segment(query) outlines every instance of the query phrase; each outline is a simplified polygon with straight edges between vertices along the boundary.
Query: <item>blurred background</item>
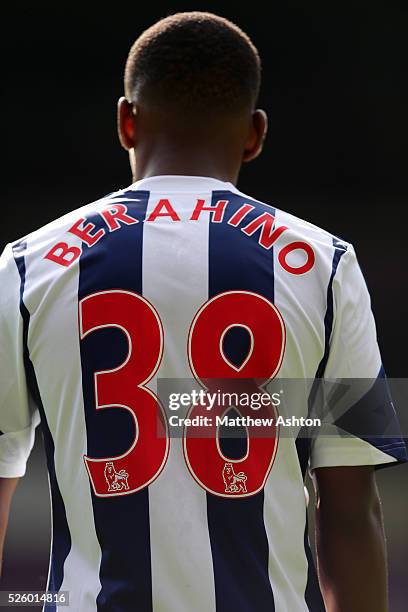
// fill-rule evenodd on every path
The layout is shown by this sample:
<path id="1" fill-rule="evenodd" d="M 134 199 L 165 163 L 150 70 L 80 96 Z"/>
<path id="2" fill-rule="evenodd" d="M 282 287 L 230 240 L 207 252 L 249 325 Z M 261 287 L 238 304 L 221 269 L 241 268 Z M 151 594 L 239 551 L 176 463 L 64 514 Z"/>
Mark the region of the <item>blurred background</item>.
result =
<path id="1" fill-rule="evenodd" d="M 174 2 L 172 6 L 156 3 L 73 4 L 15 3 L 3 8 L 2 59 L 4 146 L 0 248 L 68 211 L 132 182 L 126 154 L 120 147 L 116 134 L 116 101 L 122 93 L 123 70 L 129 48 L 138 34 L 160 17 L 179 10 L 211 10 L 232 19 L 252 37 L 263 59 L 263 84 L 259 103 L 269 114 L 270 130 L 262 158 L 244 167 L 238 185 L 242 191 L 310 221 L 353 243 L 370 290 L 384 364 L 389 377 L 407 377 L 406 351 L 408 332 L 404 292 L 407 288 L 407 241 L 404 217 L 407 200 L 407 84 L 406 73 L 408 10 L 397 3 L 359 1 L 330 2 L 294 0 L 267 6 L 253 1 L 242 8 L 237 4 Z M 2 589 L 44 589 L 48 570 L 50 523 L 48 484 L 40 431 L 24 477 L 16 490 L 6 543 Z M 407 562 L 408 548 L 408 465 L 378 472 L 389 550 L 391 612 L 406 612 L 408 597 Z M 408 412 L 402 401 L 398 410 Z"/>

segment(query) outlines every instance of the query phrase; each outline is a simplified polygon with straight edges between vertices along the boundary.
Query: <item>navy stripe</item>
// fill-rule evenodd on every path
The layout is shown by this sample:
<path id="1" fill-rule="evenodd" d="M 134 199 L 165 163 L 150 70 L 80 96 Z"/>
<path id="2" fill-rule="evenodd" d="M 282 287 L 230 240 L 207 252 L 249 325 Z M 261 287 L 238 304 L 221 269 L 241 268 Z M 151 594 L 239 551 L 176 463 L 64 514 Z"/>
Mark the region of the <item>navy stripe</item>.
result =
<path id="1" fill-rule="evenodd" d="M 59 591 L 63 581 L 64 571 L 64 563 L 71 548 L 71 538 L 67 520 L 64 502 L 59 487 L 55 471 L 55 451 L 54 442 L 47 421 L 33 364 L 30 357 L 28 345 L 28 335 L 30 320 L 30 314 L 24 302 L 24 293 L 26 277 L 26 270 L 24 253 L 27 247 L 26 242 L 20 242 L 13 246 L 13 252 L 20 278 L 20 311 L 23 321 L 23 357 L 28 387 L 40 414 L 42 431 L 49 475 L 52 506 L 52 546 L 50 562 L 50 570 L 47 590 L 54 591 Z M 44 612 L 56 612 L 56 603 L 46 603 L 43 608 Z"/>
<path id="2" fill-rule="evenodd" d="M 305 601 L 309 611 L 312 612 L 326 612 L 326 608 L 324 602 L 319 583 L 316 569 L 310 545 L 309 538 L 308 516 L 306 510 L 304 537 L 304 546 L 305 554 L 307 559 L 308 567 L 307 582 L 305 592 Z"/>
<path id="3" fill-rule="evenodd" d="M 318 366 L 308 399 L 308 415 L 310 416 L 316 408 L 316 399 L 319 392 L 322 393 L 321 380 L 324 376 L 325 371 L 330 352 L 330 339 L 333 327 L 333 323 L 334 311 L 333 306 L 334 302 L 333 289 L 333 281 L 337 271 L 341 258 L 347 250 L 347 246 L 337 238 L 333 237 L 332 242 L 334 247 L 334 251 L 332 261 L 332 269 L 327 288 L 326 309 L 324 320 L 324 349 L 322 358 Z M 302 428 L 299 432 L 300 437 L 306 437 L 306 428 Z"/>
<path id="4" fill-rule="evenodd" d="M 236 499 L 223 498 L 207 493 L 207 515 L 213 561 L 217 612 L 271 612 L 275 610 L 274 599 L 268 571 L 269 549 L 263 514 L 264 502 L 264 491 L 248 498 Z M 252 236 L 248 236 L 226 223 L 210 223 L 209 236 L 209 299 L 221 292 L 238 289 L 256 292 L 274 302 L 273 248 L 267 251 L 258 244 L 259 231 Z M 212 205 L 223 199 L 229 200 L 228 217 L 239 209 L 248 199 L 227 191 L 213 191 Z M 242 359 L 241 340 L 237 335 L 235 342 L 229 341 L 230 359 L 234 362 Z M 245 451 L 240 438 L 229 440 L 228 454 L 232 457 L 242 456 Z M 274 215 L 274 208 L 252 201 L 255 208 L 245 219 L 245 224 L 267 210 Z M 232 453 L 231 444 L 241 445 L 240 454 Z"/>
<path id="5" fill-rule="evenodd" d="M 304 549 L 308 567 L 307 580 L 305 592 L 305 602 L 310 612 L 325 612 L 325 607 L 318 579 L 317 572 L 312 553 L 309 540 L 308 514 L 306 509 L 305 518 L 304 543 Z M 298 437 L 296 440 L 296 448 L 303 479 L 305 479 L 310 453 L 311 439 L 306 437 Z"/>
<path id="6" fill-rule="evenodd" d="M 315 378 L 318 379 L 323 377 L 329 356 L 330 346 L 330 338 L 333 326 L 333 318 L 334 314 L 333 309 L 333 304 L 334 300 L 333 293 L 333 281 L 337 271 L 338 266 L 342 257 L 347 250 L 347 246 L 342 242 L 336 238 L 332 238 L 333 242 L 334 250 L 332 262 L 332 270 L 327 289 L 327 304 L 324 322 L 325 332 L 324 353 L 316 372 Z"/>
<path id="7" fill-rule="evenodd" d="M 320 380 L 324 375 L 327 362 L 329 357 L 330 341 L 333 325 L 334 310 L 333 307 L 334 300 L 333 295 L 333 282 L 340 261 L 347 249 L 346 245 L 340 240 L 333 236 L 332 242 L 334 247 L 334 251 L 332 261 L 332 269 L 327 288 L 326 309 L 324 320 L 324 347 L 323 356 L 318 366 L 313 384 L 308 399 L 308 412 L 311 413 L 315 404 L 316 398 L 320 388 Z M 308 574 L 305 592 L 305 602 L 311 612 L 319 612 L 325 610 L 323 599 L 318 580 L 317 573 L 313 557 L 311 552 L 308 534 L 308 519 L 306 511 L 306 516 L 304 538 L 304 550 L 308 565 Z M 310 453 L 310 438 L 306 436 L 306 428 L 301 428 L 296 441 L 296 446 L 300 465 L 304 480 Z"/>
<path id="8" fill-rule="evenodd" d="M 399 463 L 408 461 L 407 450 L 402 435 L 399 422 L 393 404 L 385 372 L 381 364 L 379 372 L 370 389 L 352 406 L 336 420 L 335 424 L 344 431 L 367 442 L 379 450 L 395 458 Z"/>
<path id="9" fill-rule="evenodd" d="M 131 494 L 106 498 L 96 496 L 90 483 L 96 533 L 102 552 L 100 570 L 101 589 L 97 597 L 97 612 L 129 612 L 136 609 L 141 612 L 150 612 L 152 608 L 152 587 L 148 488 Z M 127 353 L 127 341 L 123 332 L 114 328 L 107 328 L 90 333 L 81 343 L 81 356 L 87 442 L 87 455 L 98 458 L 120 455 L 125 452 L 133 442 L 134 430 L 133 419 L 127 411 L 114 408 L 96 412 L 95 406 L 94 372 L 116 367 L 123 361 Z M 129 191 L 123 193 L 129 215 L 140 222 L 132 225 L 122 225 L 120 229 L 107 234 L 99 242 L 90 248 L 85 246 L 80 260 L 79 299 L 97 291 L 112 289 L 130 290 L 142 294 L 142 260 L 143 226 L 149 195 L 149 191 Z M 98 228 L 107 229 L 99 214 L 95 213 L 86 218 Z"/>

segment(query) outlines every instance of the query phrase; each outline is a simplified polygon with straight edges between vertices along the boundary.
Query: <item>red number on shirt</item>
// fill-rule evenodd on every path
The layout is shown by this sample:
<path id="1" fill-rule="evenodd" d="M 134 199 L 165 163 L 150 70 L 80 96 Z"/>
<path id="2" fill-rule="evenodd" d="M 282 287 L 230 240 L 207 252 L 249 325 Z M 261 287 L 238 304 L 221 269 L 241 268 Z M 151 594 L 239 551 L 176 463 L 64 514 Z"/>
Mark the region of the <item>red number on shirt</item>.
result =
<path id="1" fill-rule="evenodd" d="M 189 356 L 190 366 L 196 379 L 211 393 L 223 392 L 264 393 L 263 385 L 277 374 L 281 365 L 285 346 L 285 327 L 278 309 L 268 300 L 258 294 L 245 291 L 229 291 L 216 296 L 204 304 L 194 318 L 189 335 Z M 232 459 L 223 455 L 219 442 L 219 428 L 216 422 L 216 416 L 222 416 L 229 410 L 228 406 L 215 404 L 210 412 L 202 405 L 193 406 L 188 417 L 212 416 L 212 426 L 204 426 L 197 432 L 197 427 L 189 426 L 185 427 L 184 452 L 187 465 L 192 475 L 201 486 L 213 494 L 228 497 L 241 497 L 255 494 L 262 489 L 272 466 L 276 452 L 278 439 L 276 426 L 262 430 L 258 427 L 247 427 L 247 453 L 242 459 Z M 223 342 L 226 331 L 235 326 L 245 327 L 250 337 L 250 350 L 242 363 L 238 366 L 229 361 L 223 350 Z M 236 406 L 236 410 L 243 416 L 249 415 L 255 418 L 276 418 L 276 410 L 271 403 L 254 412 L 250 407 L 244 411 Z"/>
<path id="2" fill-rule="evenodd" d="M 95 494 L 102 497 L 133 493 L 147 486 L 158 477 L 166 462 L 169 450 L 168 423 L 162 407 L 157 397 L 146 385 L 157 372 L 163 353 L 163 329 L 158 313 L 144 297 L 130 291 L 110 290 L 92 294 L 81 300 L 79 307 L 81 339 L 101 328 L 116 327 L 122 330 L 128 341 L 128 353 L 123 363 L 111 370 L 95 372 L 94 377 L 96 410 L 112 408 L 129 410 L 134 420 L 135 432 L 133 444 L 124 454 L 115 457 L 95 458 L 84 455 L 84 460 Z M 220 390 L 230 392 L 261 393 L 264 385 L 278 373 L 282 361 L 285 345 L 285 327 L 278 309 L 268 300 L 258 294 L 245 291 L 230 291 L 216 296 L 204 304 L 195 316 L 189 332 L 188 349 L 190 365 L 196 379 L 211 392 Z M 184 434 L 184 455 L 190 473 L 201 486 L 213 494 L 228 497 L 241 497 L 255 494 L 263 487 L 277 451 L 278 433 L 274 425 L 263 437 L 248 427 L 246 456 L 238 460 L 225 457 L 220 449 L 219 432 L 215 417 L 229 409 L 215 406 L 211 412 L 214 425 L 197 434 L 197 430 L 186 426 Z M 223 351 L 224 335 L 234 326 L 244 327 L 250 335 L 252 346 L 240 367 L 230 362 Z M 269 417 L 276 418 L 276 409 L 270 403 L 251 414 L 258 418 Z M 194 406 L 188 416 L 209 416 L 204 406 Z"/>
<path id="3" fill-rule="evenodd" d="M 111 370 L 94 373 L 96 410 L 111 408 L 128 410 L 134 419 L 135 433 L 133 445 L 121 456 L 98 459 L 84 455 L 84 459 L 95 494 L 102 497 L 133 493 L 148 485 L 159 475 L 165 464 L 168 454 L 169 444 L 165 414 L 155 394 L 144 385 L 154 376 L 159 366 L 163 351 L 163 334 L 161 321 L 154 307 L 143 297 L 133 292 L 118 290 L 97 292 L 80 301 L 80 324 L 81 340 L 88 334 L 105 327 L 116 327 L 122 330 L 128 341 L 128 353 L 123 363 Z"/>

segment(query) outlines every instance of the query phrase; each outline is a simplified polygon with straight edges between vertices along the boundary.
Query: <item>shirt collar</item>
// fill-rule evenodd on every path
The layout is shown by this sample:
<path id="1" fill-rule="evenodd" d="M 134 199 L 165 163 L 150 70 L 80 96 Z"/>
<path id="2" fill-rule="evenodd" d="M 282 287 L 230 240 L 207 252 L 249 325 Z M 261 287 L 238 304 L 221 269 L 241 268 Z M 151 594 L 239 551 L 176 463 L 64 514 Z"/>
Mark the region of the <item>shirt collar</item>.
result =
<path id="1" fill-rule="evenodd" d="M 237 188 L 230 182 L 222 181 L 213 177 L 202 176 L 176 175 L 158 175 L 144 178 L 137 181 L 130 186 L 130 189 L 136 190 L 163 191 L 167 193 L 187 192 L 191 191 L 224 190 L 238 192 Z"/>

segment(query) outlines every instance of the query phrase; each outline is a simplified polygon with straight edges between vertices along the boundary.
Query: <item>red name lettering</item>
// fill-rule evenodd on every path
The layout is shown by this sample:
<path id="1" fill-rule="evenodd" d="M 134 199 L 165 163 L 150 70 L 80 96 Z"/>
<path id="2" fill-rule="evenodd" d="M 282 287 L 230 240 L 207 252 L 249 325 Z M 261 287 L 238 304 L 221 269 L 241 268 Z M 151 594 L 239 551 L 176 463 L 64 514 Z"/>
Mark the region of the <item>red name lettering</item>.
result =
<path id="1" fill-rule="evenodd" d="M 228 221 L 228 224 L 233 225 L 231 226 L 237 227 L 239 224 L 248 213 L 255 208 L 255 207 L 247 203 L 248 204 L 245 204 L 236 211 Z"/>
<path id="2" fill-rule="evenodd" d="M 313 267 L 315 260 L 315 256 L 314 252 L 312 248 L 309 244 L 301 241 L 297 241 L 287 245 L 281 249 L 278 256 L 278 260 L 283 269 L 290 273 L 298 275 L 303 274 L 307 272 Z M 297 249 L 302 250 L 306 253 L 307 257 L 306 261 L 303 265 L 295 267 L 292 266 L 287 263 L 286 259 L 289 253 Z"/>
<path id="3" fill-rule="evenodd" d="M 174 221 L 180 221 L 180 218 L 174 209 L 171 205 L 168 199 L 160 199 L 158 203 L 145 221 L 154 221 L 158 217 L 170 217 Z M 161 212 L 164 210 L 165 212 Z"/>
<path id="4" fill-rule="evenodd" d="M 44 258 L 54 262 L 65 267 L 69 267 L 80 256 L 82 251 L 79 247 L 75 246 L 70 246 L 65 242 L 59 242 L 51 248 L 51 249 L 44 257 Z"/>
<path id="5" fill-rule="evenodd" d="M 98 230 L 94 235 L 90 233 L 95 229 L 95 225 L 91 222 L 85 225 L 85 227 L 79 227 L 87 220 L 81 217 L 68 231 L 78 237 L 89 246 L 93 246 L 95 244 L 104 236 L 106 232 L 102 229 Z"/>
<path id="6" fill-rule="evenodd" d="M 228 204 L 228 200 L 220 200 L 213 206 L 205 206 L 205 199 L 198 199 L 196 206 L 194 210 L 190 219 L 194 221 L 199 219 L 199 217 L 202 211 L 210 211 L 212 216 L 211 221 L 217 223 L 222 222 L 226 206 Z"/>
<path id="7" fill-rule="evenodd" d="M 122 204 L 115 204 L 111 205 L 101 212 L 101 214 L 105 221 L 108 226 L 110 232 L 117 230 L 121 227 L 120 222 L 121 222 L 127 225 L 138 223 L 138 220 L 131 217 L 127 214 L 127 207 Z"/>
<path id="8" fill-rule="evenodd" d="M 257 217 L 241 230 L 246 234 L 250 236 L 261 227 L 261 234 L 258 241 L 260 245 L 269 250 L 282 233 L 288 229 L 285 225 L 274 229 L 274 223 L 275 219 L 273 215 L 266 212 Z"/>

